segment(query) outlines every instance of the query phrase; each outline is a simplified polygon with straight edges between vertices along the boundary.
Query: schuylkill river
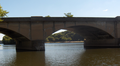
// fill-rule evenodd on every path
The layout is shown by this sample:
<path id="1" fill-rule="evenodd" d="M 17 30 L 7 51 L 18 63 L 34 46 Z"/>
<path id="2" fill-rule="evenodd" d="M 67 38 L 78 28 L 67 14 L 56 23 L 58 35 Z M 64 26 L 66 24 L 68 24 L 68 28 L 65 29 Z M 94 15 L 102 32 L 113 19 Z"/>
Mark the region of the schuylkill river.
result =
<path id="1" fill-rule="evenodd" d="M 120 48 L 112 48 L 96 49 L 84 49 L 83 47 L 83 43 L 46 43 L 45 46 L 45 51 L 34 51 L 20 52 L 16 52 L 15 47 L 15 45 L 6 45 L 4 46 L 5 45 L 0 46 L 0 66 L 120 66 Z"/>

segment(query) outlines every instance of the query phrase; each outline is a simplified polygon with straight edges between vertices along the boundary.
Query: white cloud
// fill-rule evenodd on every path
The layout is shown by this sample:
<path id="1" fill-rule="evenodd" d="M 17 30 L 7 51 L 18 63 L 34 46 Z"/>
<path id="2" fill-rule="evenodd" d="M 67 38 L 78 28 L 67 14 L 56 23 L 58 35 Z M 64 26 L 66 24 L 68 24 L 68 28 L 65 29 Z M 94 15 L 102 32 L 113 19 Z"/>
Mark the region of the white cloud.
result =
<path id="1" fill-rule="evenodd" d="M 3 38 L 4 34 L 1 34 L 0 32 L 0 42 Z"/>
<path id="2" fill-rule="evenodd" d="M 62 29 L 61 29 L 57 31 L 52 34 L 63 32 L 68 30 Z"/>
<path id="3" fill-rule="evenodd" d="M 108 9 L 104 9 L 106 10 L 102 10 L 104 11 L 108 11 Z"/>

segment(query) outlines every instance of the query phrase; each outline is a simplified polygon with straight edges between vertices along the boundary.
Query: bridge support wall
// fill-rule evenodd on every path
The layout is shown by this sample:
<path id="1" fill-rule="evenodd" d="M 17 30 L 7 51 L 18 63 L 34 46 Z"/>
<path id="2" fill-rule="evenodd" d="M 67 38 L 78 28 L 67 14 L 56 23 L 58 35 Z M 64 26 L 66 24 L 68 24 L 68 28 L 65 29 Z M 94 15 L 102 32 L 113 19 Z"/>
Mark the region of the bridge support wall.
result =
<path id="1" fill-rule="evenodd" d="M 101 39 L 97 40 L 86 40 L 84 43 L 84 48 L 115 48 L 120 47 L 119 44 L 118 39 Z"/>
<path id="2" fill-rule="evenodd" d="M 34 51 L 45 51 L 45 49 L 44 40 L 34 40 L 32 41 L 28 41 L 18 42 L 16 45 L 16 50 L 19 51 L 25 50 Z"/>

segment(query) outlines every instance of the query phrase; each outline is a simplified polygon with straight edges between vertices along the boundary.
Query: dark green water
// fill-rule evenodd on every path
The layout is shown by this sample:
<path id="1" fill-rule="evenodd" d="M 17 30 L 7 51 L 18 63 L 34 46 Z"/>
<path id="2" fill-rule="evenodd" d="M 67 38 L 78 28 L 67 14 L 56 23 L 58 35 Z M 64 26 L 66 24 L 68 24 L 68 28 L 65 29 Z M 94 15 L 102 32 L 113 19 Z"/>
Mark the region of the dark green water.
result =
<path id="1" fill-rule="evenodd" d="M 120 66 L 120 48 L 113 48 L 97 49 L 84 49 L 82 44 L 80 43 L 68 43 L 70 44 L 66 43 L 46 43 L 45 46 L 45 50 L 47 51 L 37 51 L 21 52 L 16 52 L 15 47 L 16 46 L 9 46 L 11 45 L 4 46 L 0 46 L 0 66 Z"/>

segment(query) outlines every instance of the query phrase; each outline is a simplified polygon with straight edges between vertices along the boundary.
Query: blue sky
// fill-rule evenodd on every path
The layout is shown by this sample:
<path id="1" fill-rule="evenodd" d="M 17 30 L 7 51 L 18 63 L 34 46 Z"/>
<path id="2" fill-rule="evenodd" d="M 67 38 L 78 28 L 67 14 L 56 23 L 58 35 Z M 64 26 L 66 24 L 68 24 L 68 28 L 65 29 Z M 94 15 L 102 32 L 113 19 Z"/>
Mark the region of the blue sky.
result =
<path id="1" fill-rule="evenodd" d="M 49 15 L 52 17 L 63 17 L 65 12 L 66 13 L 71 12 L 72 15 L 74 15 L 74 17 L 113 17 L 120 16 L 120 7 L 119 9 L 120 4 L 120 0 L 0 0 L 0 4 L 3 8 L 5 10 L 9 11 L 8 17 L 23 17 L 40 16 L 44 16 L 42 17 Z"/>
<path id="2" fill-rule="evenodd" d="M 65 12 L 66 13 L 71 12 L 74 16 L 75 17 L 112 17 L 119 16 L 120 14 L 120 8 L 119 10 L 120 3 L 119 5 L 120 1 L 120 0 L 0 0 L 0 3 L 4 10 L 10 11 L 9 12 L 8 16 L 11 17 L 23 17 L 38 16 L 45 16 L 50 15 L 52 17 L 63 17 Z"/>

